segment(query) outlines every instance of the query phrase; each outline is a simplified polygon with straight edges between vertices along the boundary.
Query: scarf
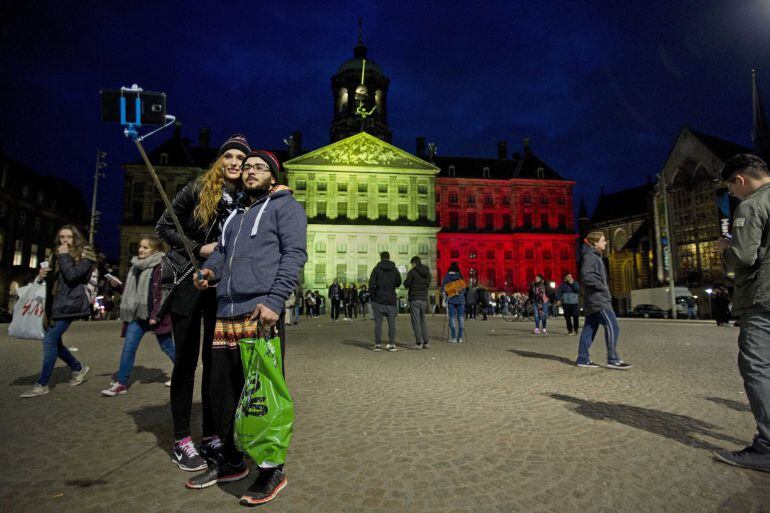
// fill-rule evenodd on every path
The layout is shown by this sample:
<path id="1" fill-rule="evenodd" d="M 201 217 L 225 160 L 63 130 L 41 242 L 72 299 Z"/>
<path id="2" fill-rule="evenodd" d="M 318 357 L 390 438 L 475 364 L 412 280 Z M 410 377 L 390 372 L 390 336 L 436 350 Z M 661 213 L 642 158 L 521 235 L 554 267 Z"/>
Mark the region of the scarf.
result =
<path id="1" fill-rule="evenodd" d="M 164 253 L 157 252 L 147 258 L 141 259 L 136 256 L 132 258 L 131 263 L 132 264 L 125 284 L 120 306 L 120 317 L 123 322 L 131 322 L 135 320 L 147 320 L 149 317 L 149 309 L 148 300 L 153 271 L 155 267 L 161 263 Z"/>

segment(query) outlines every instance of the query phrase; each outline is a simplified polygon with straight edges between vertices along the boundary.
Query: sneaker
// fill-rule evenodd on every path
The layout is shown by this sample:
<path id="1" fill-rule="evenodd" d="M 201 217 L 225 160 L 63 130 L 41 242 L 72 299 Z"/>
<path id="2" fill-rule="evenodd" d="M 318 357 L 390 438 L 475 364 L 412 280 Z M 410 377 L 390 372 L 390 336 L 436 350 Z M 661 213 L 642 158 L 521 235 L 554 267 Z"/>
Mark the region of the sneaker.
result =
<path id="1" fill-rule="evenodd" d="M 612 362 L 607 364 L 607 367 L 612 369 L 621 370 L 627 370 L 633 367 L 633 365 L 629 364 L 626 363 L 621 360 L 622 361 Z"/>
<path id="2" fill-rule="evenodd" d="M 90 371 L 90 367 L 83 363 L 81 363 L 81 371 L 73 371 L 72 377 L 69 383 L 72 386 L 76 386 L 82 384 L 85 380 L 86 375 Z"/>
<path id="3" fill-rule="evenodd" d="M 413 347 L 415 349 L 419 350 L 423 347 L 421 343 L 415 343 Z"/>
<path id="4" fill-rule="evenodd" d="M 164 382 L 164 386 L 169 387 L 170 389 L 171 385 L 171 380 L 167 380 L 169 381 Z"/>
<path id="5" fill-rule="evenodd" d="M 544 327 L 541 332 L 541 333 L 545 335 L 546 333 L 547 335 L 547 331 Z"/>
<path id="6" fill-rule="evenodd" d="M 770 472 L 770 453 L 759 453 L 751 445 L 739 451 L 732 452 L 728 451 L 714 451 L 713 453 L 718 461 L 742 468 Z"/>
<path id="7" fill-rule="evenodd" d="M 47 385 L 42 385 L 36 382 L 31 388 L 20 395 L 21 398 L 29 398 L 36 397 L 48 394 L 51 391 Z"/>
<path id="8" fill-rule="evenodd" d="M 454 344 L 456 344 L 458 340 L 453 338 L 449 340 L 449 343 Z"/>
<path id="9" fill-rule="evenodd" d="M 239 465 L 233 465 L 225 463 L 216 463 L 209 466 L 207 470 L 200 474 L 193 477 L 186 482 L 185 487 L 189 489 L 202 489 L 220 483 L 234 482 L 245 478 L 249 473 L 249 468 L 244 458 Z"/>
<path id="10" fill-rule="evenodd" d="M 128 387 L 122 383 L 116 382 L 108 389 L 102 390 L 101 393 L 102 395 L 112 397 L 118 395 L 122 395 L 126 393 L 128 389 Z"/>
<path id="11" fill-rule="evenodd" d="M 387 344 L 385 347 L 386 350 L 390 352 L 395 352 L 399 349 L 393 344 Z"/>
<path id="12" fill-rule="evenodd" d="M 204 438 L 199 445 L 199 453 L 207 462 L 218 461 L 223 445 L 221 440 L 217 435 L 209 438 Z"/>
<path id="13" fill-rule="evenodd" d="M 199 471 L 207 468 L 207 462 L 201 457 L 189 436 L 174 444 L 172 455 L 172 461 L 177 464 L 180 469 L 186 471 Z"/>
<path id="14" fill-rule="evenodd" d="M 424 348 L 422 349 L 430 349 L 430 343 L 426 341 L 427 342 L 424 342 L 422 347 Z"/>
<path id="15" fill-rule="evenodd" d="M 577 367 L 586 368 L 599 368 L 600 366 L 591 361 L 583 363 L 580 362 L 576 363 Z"/>
<path id="16" fill-rule="evenodd" d="M 284 472 L 278 468 L 260 469 L 259 476 L 240 499 L 240 504 L 244 506 L 254 506 L 272 501 L 276 496 L 287 485 L 287 480 Z"/>
<path id="17" fill-rule="evenodd" d="M 533 332 L 535 334 L 540 334 L 540 330 L 539 328 L 535 328 Z"/>
<path id="18" fill-rule="evenodd" d="M 456 341 L 456 343 L 462 343 L 463 341 L 463 339 L 459 337 L 458 338 Z"/>
<path id="19" fill-rule="evenodd" d="M 372 348 L 372 350 L 378 352 L 382 350 L 382 348 L 380 344 L 375 344 Z"/>

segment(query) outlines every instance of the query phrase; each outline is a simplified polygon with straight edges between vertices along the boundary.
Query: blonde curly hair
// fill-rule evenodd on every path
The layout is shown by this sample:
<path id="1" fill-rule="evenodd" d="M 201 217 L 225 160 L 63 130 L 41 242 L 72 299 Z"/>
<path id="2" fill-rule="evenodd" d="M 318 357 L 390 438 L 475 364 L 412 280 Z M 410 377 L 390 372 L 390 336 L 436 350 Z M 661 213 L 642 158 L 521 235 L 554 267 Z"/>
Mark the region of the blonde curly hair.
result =
<path id="1" fill-rule="evenodd" d="M 194 217 L 198 222 L 201 228 L 204 229 L 215 219 L 219 203 L 222 196 L 222 188 L 225 181 L 223 160 L 225 155 L 221 155 L 212 165 L 208 171 L 198 179 L 199 201 L 194 210 Z"/>

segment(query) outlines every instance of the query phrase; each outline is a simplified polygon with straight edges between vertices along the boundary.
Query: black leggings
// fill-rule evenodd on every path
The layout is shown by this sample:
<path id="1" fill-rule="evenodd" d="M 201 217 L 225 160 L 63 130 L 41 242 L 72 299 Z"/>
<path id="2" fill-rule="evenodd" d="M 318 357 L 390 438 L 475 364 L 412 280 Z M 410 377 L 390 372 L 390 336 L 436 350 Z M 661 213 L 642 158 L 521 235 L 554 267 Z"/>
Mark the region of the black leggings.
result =
<path id="1" fill-rule="evenodd" d="M 191 435 L 190 422 L 194 387 L 195 375 L 202 344 L 202 361 L 203 365 L 201 395 L 202 417 L 202 436 L 208 437 L 216 434 L 215 425 L 212 419 L 209 393 L 210 385 L 212 343 L 214 334 L 217 302 L 215 288 L 201 293 L 195 289 L 191 278 L 179 284 L 171 300 L 171 315 L 176 358 L 172 374 L 170 396 L 175 440 L 180 440 Z M 203 321 L 203 339 L 201 345 L 201 321 Z"/>

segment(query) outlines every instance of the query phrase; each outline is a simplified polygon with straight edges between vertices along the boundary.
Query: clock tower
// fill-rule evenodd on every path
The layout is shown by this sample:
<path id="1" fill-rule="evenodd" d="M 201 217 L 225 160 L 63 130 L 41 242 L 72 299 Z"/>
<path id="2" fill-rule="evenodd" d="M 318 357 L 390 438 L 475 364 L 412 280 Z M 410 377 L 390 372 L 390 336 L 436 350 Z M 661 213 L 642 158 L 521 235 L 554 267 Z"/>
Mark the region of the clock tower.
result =
<path id="1" fill-rule="evenodd" d="M 389 80 L 382 72 L 378 65 L 367 58 L 367 48 L 363 43 L 360 31 L 358 41 L 354 48 L 353 58 L 342 64 L 335 75 L 331 78 L 334 112 L 330 133 L 332 143 L 362 132 L 366 132 L 387 142 L 392 141 L 392 132 L 387 121 L 387 95 Z"/>

